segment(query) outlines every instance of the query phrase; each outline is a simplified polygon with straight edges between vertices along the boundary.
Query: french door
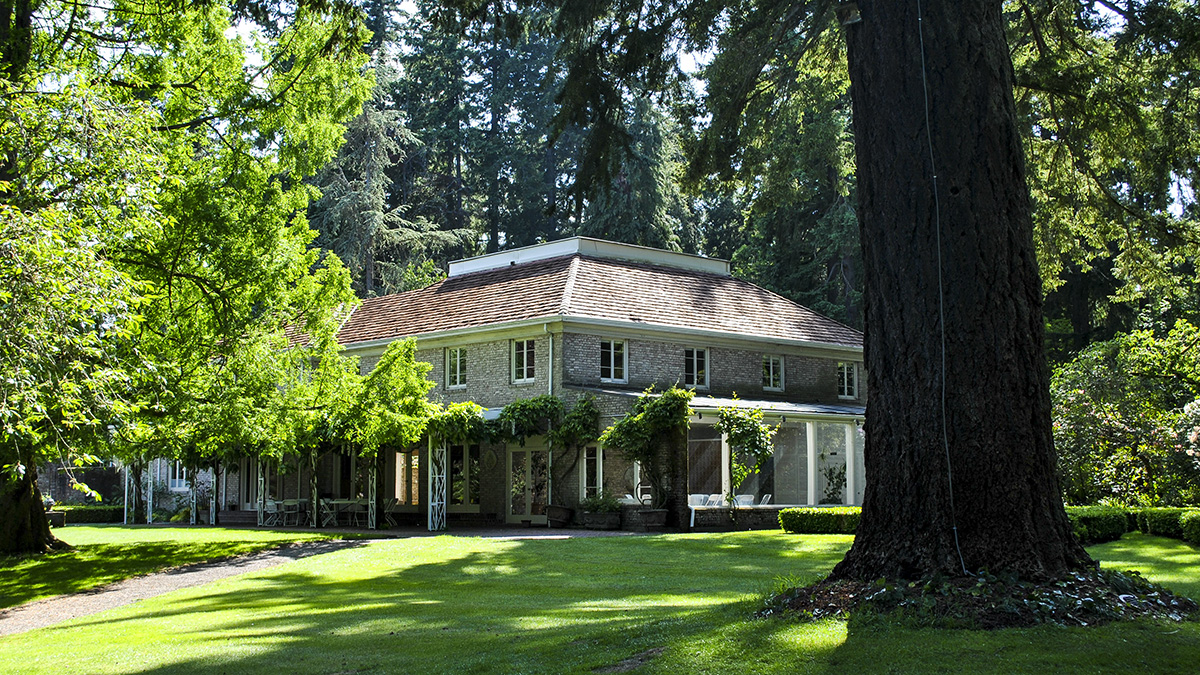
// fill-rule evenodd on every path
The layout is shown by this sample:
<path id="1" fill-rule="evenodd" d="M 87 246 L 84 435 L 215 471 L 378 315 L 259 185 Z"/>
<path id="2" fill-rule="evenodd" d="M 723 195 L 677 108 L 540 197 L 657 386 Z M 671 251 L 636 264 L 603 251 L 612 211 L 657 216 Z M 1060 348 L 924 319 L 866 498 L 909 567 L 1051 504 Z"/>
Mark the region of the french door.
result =
<path id="1" fill-rule="evenodd" d="M 508 454 L 508 496 L 507 523 L 521 523 L 527 521 L 534 524 L 547 524 L 546 509 L 550 494 L 550 466 L 549 453 L 546 449 L 526 448 L 510 448 Z"/>

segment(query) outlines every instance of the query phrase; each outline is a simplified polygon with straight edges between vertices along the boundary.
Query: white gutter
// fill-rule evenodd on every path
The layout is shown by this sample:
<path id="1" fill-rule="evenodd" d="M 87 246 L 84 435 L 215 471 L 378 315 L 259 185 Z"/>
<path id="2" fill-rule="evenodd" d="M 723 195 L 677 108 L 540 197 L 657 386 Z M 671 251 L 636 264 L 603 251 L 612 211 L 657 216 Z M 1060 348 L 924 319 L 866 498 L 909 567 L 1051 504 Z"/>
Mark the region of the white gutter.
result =
<path id="1" fill-rule="evenodd" d="M 431 340 L 523 328 L 529 328 L 555 321 L 562 321 L 564 325 L 590 326 L 598 328 L 612 328 L 705 338 L 733 340 L 782 346 L 830 350 L 853 355 L 861 355 L 861 348 L 841 344 L 807 340 L 772 337 L 718 330 L 699 329 L 644 322 L 586 317 L 575 317 L 556 314 L 532 318 L 463 328 L 391 337 L 346 344 L 342 346 L 348 350 L 358 350 L 387 345 L 396 340 L 412 337 L 422 340 Z"/>

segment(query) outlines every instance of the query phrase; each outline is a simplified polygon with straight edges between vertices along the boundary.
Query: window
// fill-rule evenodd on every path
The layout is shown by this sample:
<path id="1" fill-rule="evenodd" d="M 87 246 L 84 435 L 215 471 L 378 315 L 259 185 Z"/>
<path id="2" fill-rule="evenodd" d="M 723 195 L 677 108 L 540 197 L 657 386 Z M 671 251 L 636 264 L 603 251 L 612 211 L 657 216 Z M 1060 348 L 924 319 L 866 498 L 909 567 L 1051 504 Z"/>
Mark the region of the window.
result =
<path id="1" fill-rule="evenodd" d="M 763 389 L 767 391 L 775 391 L 782 392 L 784 389 L 784 377 L 783 356 L 763 355 Z"/>
<path id="2" fill-rule="evenodd" d="M 447 348 L 445 355 L 445 380 L 447 389 L 461 389 L 466 387 L 466 370 L 467 364 L 465 348 Z"/>
<path id="3" fill-rule="evenodd" d="M 478 507 L 479 503 L 480 446 L 476 445 L 465 446 L 461 445 L 453 445 L 448 448 L 449 469 L 448 504 L 454 506 Z"/>
<path id="4" fill-rule="evenodd" d="M 168 464 L 168 486 L 170 490 L 181 491 L 189 489 L 187 477 L 187 469 L 179 461 Z"/>
<path id="5" fill-rule="evenodd" d="M 419 492 L 419 454 L 417 450 L 396 452 L 395 489 L 395 496 L 399 505 L 420 505 Z"/>
<path id="6" fill-rule="evenodd" d="M 512 342 L 512 383 L 526 383 L 533 382 L 535 377 L 535 344 L 534 340 L 517 340 Z"/>
<path id="7" fill-rule="evenodd" d="M 857 368 L 855 363 L 843 362 L 838 362 L 837 390 L 839 399 L 855 399 L 858 397 L 857 374 Z"/>
<path id="8" fill-rule="evenodd" d="M 600 340 L 600 381 L 622 383 L 627 382 L 626 369 L 626 342 L 617 340 Z"/>
<path id="9" fill-rule="evenodd" d="M 581 488 L 581 498 L 585 499 L 597 496 L 604 486 L 603 477 L 603 453 L 601 448 L 595 447 L 586 447 L 584 451 L 583 461 L 581 467 L 582 474 L 580 482 Z"/>
<path id="10" fill-rule="evenodd" d="M 707 358 L 708 354 L 708 349 L 700 349 L 686 348 L 685 355 L 684 385 L 699 388 L 708 388 Z"/>

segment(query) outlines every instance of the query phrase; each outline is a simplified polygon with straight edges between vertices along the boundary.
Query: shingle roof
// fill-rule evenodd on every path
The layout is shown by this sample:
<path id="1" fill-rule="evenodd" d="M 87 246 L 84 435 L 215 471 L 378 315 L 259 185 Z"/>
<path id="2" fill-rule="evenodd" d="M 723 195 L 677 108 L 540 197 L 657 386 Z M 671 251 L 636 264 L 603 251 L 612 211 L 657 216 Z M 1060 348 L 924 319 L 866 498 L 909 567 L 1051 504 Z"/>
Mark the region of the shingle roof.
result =
<path id="1" fill-rule="evenodd" d="M 592 257 L 576 254 L 450 277 L 423 289 L 364 300 L 339 332 L 339 342 L 349 344 L 551 316 L 566 318 L 595 319 L 720 332 L 771 339 L 798 340 L 856 347 L 862 346 L 862 333 L 748 282 L 728 276 L 617 259 Z"/>

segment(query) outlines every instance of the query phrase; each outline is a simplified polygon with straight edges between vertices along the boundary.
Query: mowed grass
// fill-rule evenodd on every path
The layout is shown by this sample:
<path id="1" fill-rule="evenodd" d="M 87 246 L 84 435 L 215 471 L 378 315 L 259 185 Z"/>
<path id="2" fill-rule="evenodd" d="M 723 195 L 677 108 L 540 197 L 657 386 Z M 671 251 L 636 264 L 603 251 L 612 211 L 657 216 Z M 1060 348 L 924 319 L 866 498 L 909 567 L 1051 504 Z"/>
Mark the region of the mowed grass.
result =
<path id="1" fill-rule="evenodd" d="M 28 557 L 0 556 L 0 609 L 39 599 L 88 590 L 110 583 L 180 565 L 214 560 L 261 551 L 291 542 L 330 538 L 329 535 L 281 531 L 262 531 L 224 528 L 102 525 L 80 526 L 54 529 L 54 535 L 72 545 L 75 549 Z"/>
<path id="2" fill-rule="evenodd" d="M 1200 660 L 1200 624 L 1133 623 L 1090 628 L 1046 627 L 988 632 L 901 628 L 878 622 L 824 621 L 813 624 L 752 618 L 762 596 L 782 575 L 803 584 L 827 573 L 852 542 L 849 536 L 802 536 L 771 532 L 555 540 L 492 540 L 464 537 L 435 537 L 377 542 L 170 594 L 47 629 L 0 638 L 0 673 L 242 673 L 590 673 L 621 666 L 640 673 L 1044 672 L 1196 672 Z M 1175 585 L 1193 596 L 1200 594 L 1200 550 L 1171 540 L 1140 536 L 1091 549 L 1097 557 L 1156 579 L 1159 573 L 1188 579 Z"/>

